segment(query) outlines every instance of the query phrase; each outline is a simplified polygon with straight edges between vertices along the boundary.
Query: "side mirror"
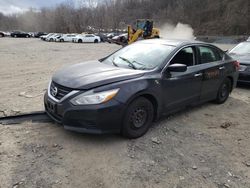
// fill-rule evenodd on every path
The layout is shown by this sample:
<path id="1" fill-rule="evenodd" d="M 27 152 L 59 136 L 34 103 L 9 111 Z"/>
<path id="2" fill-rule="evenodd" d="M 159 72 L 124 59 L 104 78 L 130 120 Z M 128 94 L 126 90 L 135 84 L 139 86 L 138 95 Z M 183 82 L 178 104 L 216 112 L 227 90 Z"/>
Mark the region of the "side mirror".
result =
<path id="1" fill-rule="evenodd" d="M 167 69 L 168 71 L 173 72 L 183 72 L 187 71 L 187 65 L 183 64 L 174 64 L 170 65 Z"/>

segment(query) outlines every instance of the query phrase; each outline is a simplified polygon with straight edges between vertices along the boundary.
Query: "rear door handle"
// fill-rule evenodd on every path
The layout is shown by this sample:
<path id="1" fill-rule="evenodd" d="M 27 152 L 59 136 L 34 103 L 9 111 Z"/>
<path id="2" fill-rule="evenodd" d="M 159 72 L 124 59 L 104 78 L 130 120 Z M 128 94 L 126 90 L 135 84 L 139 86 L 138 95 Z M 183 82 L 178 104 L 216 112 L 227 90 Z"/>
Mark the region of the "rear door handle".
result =
<path id="1" fill-rule="evenodd" d="M 198 77 L 199 77 L 203 75 L 203 73 L 197 73 L 193 76 Z"/>
<path id="2" fill-rule="evenodd" d="M 219 66 L 219 70 L 224 70 L 225 68 L 225 66 L 221 66 L 220 68 Z"/>

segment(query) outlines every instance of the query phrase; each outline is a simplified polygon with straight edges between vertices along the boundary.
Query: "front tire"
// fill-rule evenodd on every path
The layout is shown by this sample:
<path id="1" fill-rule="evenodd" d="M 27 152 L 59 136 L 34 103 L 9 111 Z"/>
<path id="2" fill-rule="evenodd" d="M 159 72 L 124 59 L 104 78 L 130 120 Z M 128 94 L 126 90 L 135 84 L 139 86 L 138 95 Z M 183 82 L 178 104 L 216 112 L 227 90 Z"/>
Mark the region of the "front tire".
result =
<path id="1" fill-rule="evenodd" d="M 218 104 L 221 104 L 225 102 L 228 98 L 231 91 L 232 85 L 231 80 L 228 78 L 226 78 L 222 83 L 218 91 L 216 100 L 214 101 Z"/>
<path id="2" fill-rule="evenodd" d="M 81 38 L 80 40 L 79 38 L 78 43 L 82 43 L 83 42 Z"/>
<path id="3" fill-rule="evenodd" d="M 147 132 L 151 125 L 153 121 L 154 112 L 154 108 L 151 102 L 147 99 L 143 97 L 140 97 L 136 99 L 128 106 L 123 120 L 123 124 L 121 133 L 124 137 L 131 138 L 137 138 L 142 136 Z"/>
<path id="4" fill-rule="evenodd" d="M 94 43 L 98 43 L 98 40 L 96 39 L 95 38 Z"/>

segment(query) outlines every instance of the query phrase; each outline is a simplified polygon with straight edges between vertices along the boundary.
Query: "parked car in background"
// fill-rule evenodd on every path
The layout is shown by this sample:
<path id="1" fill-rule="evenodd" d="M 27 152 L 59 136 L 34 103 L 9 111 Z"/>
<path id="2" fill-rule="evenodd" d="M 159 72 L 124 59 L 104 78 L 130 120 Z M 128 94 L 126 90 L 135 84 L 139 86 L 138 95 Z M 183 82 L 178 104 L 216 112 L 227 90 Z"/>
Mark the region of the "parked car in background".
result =
<path id="1" fill-rule="evenodd" d="M 152 39 L 135 42 L 98 61 L 91 61 L 73 65 L 64 68 L 58 71 L 54 74 L 44 97 L 45 108 L 48 115 L 57 122 L 63 124 L 65 129 L 74 131 L 99 134 L 104 133 L 120 133 L 124 136 L 130 138 L 138 138 L 147 132 L 153 121 L 164 115 L 172 113 L 182 109 L 186 107 L 203 103 L 207 101 L 214 101 L 220 104 L 224 103 L 228 98 L 230 93 L 236 85 L 238 77 L 238 72 L 239 64 L 219 48 L 207 43 L 178 40 L 168 40 Z"/>
<path id="2" fill-rule="evenodd" d="M 56 38 L 56 41 L 59 42 L 72 42 L 73 41 L 73 37 L 74 38 L 78 35 L 76 34 L 64 34 L 58 38 Z"/>
<path id="3" fill-rule="evenodd" d="M 100 37 L 93 34 L 87 34 L 83 35 L 77 35 L 77 36 L 73 38 L 73 42 L 82 43 L 99 43 L 101 41 Z"/>
<path id="4" fill-rule="evenodd" d="M 47 33 L 43 32 L 36 32 L 35 34 L 34 32 L 34 37 L 36 38 L 40 38 L 39 37 L 47 35 Z"/>
<path id="5" fill-rule="evenodd" d="M 31 36 L 29 37 L 34 37 L 35 36 L 35 32 L 29 32 L 27 33 Z"/>
<path id="6" fill-rule="evenodd" d="M 234 47 L 233 49 L 229 51 L 229 55 L 233 58 L 237 60 L 240 64 L 239 74 L 238 83 L 245 83 L 250 84 L 250 41 L 245 41 L 247 42 L 243 42 Z"/>
<path id="7" fill-rule="evenodd" d="M 64 34 L 56 33 L 54 34 L 53 34 L 48 37 L 47 36 L 45 40 L 50 42 L 54 42 L 58 40 L 56 39 L 58 39 Z"/>
<path id="8" fill-rule="evenodd" d="M 117 33 L 107 33 L 107 35 L 106 35 L 108 39 L 110 39 L 114 37 L 120 35 Z"/>
<path id="9" fill-rule="evenodd" d="M 126 33 L 123 34 L 116 36 L 115 35 L 112 39 L 108 39 L 108 42 L 111 43 L 120 44 L 118 45 L 126 44 L 128 39 L 128 34 Z"/>
<path id="10" fill-rule="evenodd" d="M 107 42 L 108 41 L 108 37 L 104 34 L 102 33 L 98 33 L 94 35 L 101 37 L 100 38 L 101 42 Z"/>
<path id="11" fill-rule="evenodd" d="M 11 37 L 20 38 L 27 38 L 31 37 L 29 33 L 21 31 L 15 31 L 11 32 Z"/>
<path id="12" fill-rule="evenodd" d="M 11 36 L 11 32 L 7 31 L 6 31 L 4 32 L 3 32 L 5 37 L 10 37 Z"/>
<path id="13" fill-rule="evenodd" d="M 55 33 L 48 33 L 50 34 L 40 36 L 40 39 L 45 41 L 46 39 L 47 38 L 54 34 Z"/>
<path id="14" fill-rule="evenodd" d="M 0 31 L 0 37 L 5 37 L 5 33 Z"/>

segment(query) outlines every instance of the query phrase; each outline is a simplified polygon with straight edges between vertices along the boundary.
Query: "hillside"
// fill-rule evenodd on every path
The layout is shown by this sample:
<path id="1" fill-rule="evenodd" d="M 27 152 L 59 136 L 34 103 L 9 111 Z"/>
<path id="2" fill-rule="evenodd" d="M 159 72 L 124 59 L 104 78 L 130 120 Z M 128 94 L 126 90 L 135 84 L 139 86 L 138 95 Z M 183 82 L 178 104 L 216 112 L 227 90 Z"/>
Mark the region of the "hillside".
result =
<path id="1" fill-rule="evenodd" d="M 86 31 L 89 26 L 96 28 L 101 28 L 105 29 L 112 28 L 118 28 L 125 29 L 127 24 L 133 24 L 134 20 L 141 18 L 150 18 L 154 19 L 157 26 L 167 23 L 175 24 L 179 22 L 188 24 L 193 28 L 196 35 L 250 35 L 250 16 L 249 12 L 250 4 L 248 0 L 192 0 L 135 0 L 106 0 L 96 5 L 90 6 L 73 7 L 70 2 L 62 4 L 53 9 L 45 8 L 38 12 L 31 10 L 23 14 L 7 16 L 0 14 L 0 30 L 8 30 L 19 29 L 27 31 L 67 32 L 79 32 Z"/>

